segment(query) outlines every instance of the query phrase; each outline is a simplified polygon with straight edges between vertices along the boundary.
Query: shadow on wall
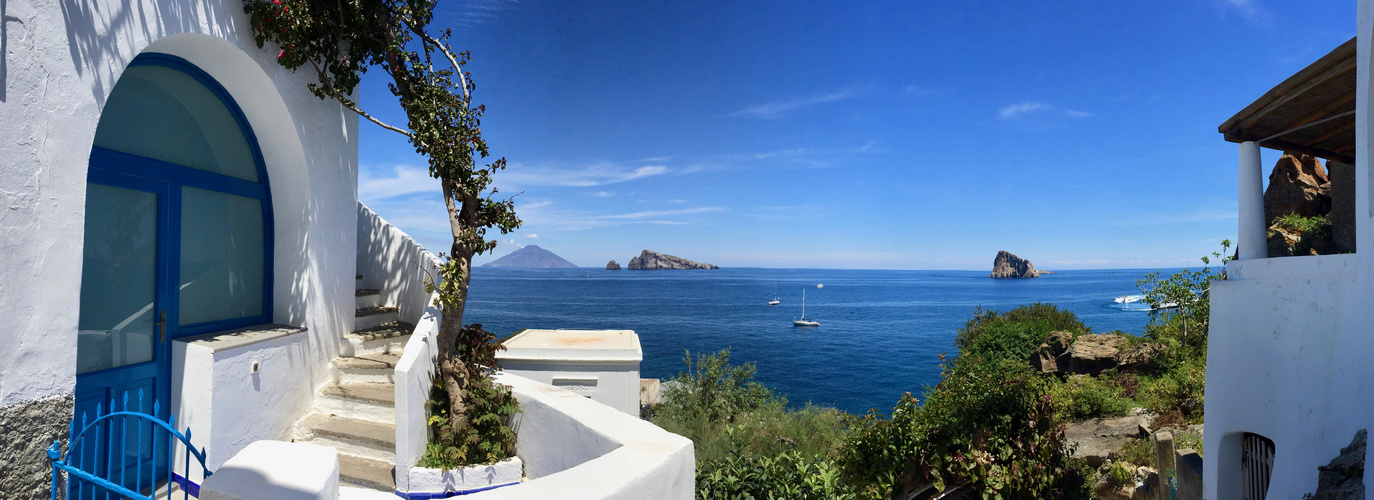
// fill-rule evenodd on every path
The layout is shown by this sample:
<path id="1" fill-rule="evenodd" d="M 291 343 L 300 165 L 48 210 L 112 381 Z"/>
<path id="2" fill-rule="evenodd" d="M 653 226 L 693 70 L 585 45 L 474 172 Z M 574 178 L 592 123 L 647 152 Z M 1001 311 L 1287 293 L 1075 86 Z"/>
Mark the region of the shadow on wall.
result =
<path id="1" fill-rule="evenodd" d="M 9 37 L 8 26 L 11 23 L 16 23 L 23 24 L 21 19 L 8 15 L 7 4 L 7 0 L 0 0 L 0 102 L 5 102 L 7 98 L 6 90 L 7 88 L 7 72 L 8 35 Z"/>
<path id="2" fill-rule="evenodd" d="M 402 321 L 415 324 L 421 317 L 431 295 L 424 291 L 424 277 L 441 263 L 434 255 L 426 250 L 405 233 L 389 224 L 359 201 L 358 206 L 357 259 L 358 273 L 364 275 L 364 282 L 370 287 L 380 288 L 385 299 L 399 308 Z"/>
<path id="3" fill-rule="evenodd" d="M 235 2 L 217 2 L 206 0 L 177 0 L 153 2 L 155 12 L 149 12 L 150 5 L 143 1 L 101 2 L 97 0 L 61 0 L 60 5 L 68 39 L 68 45 L 74 68 L 79 76 L 92 75 L 92 93 L 97 103 L 103 108 L 105 99 L 120 73 L 145 44 L 172 34 L 185 33 L 199 33 L 234 41 L 243 30 L 239 25 L 246 17 L 241 11 L 225 7 L 239 4 Z M 130 43 L 130 40 L 143 40 L 145 43 Z"/>

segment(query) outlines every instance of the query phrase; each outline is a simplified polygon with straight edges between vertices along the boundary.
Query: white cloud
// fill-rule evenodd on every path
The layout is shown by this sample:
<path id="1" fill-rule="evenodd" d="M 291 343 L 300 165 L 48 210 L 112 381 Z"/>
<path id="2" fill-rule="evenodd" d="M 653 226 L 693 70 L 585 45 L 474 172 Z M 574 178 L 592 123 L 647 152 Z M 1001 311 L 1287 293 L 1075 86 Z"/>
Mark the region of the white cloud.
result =
<path id="1" fill-rule="evenodd" d="M 1261 27 L 1269 25 L 1270 19 L 1269 13 L 1258 5 L 1258 0 L 1218 0 L 1218 5 L 1224 12 L 1228 11 L 1237 15 L 1249 25 L 1257 27 Z"/>
<path id="2" fill-rule="evenodd" d="M 850 99 L 861 95 L 865 89 L 852 87 L 833 92 L 818 94 L 805 98 L 752 105 L 733 113 L 727 116 L 743 116 L 748 115 L 768 119 L 780 118 L 784 113 L 800 108 L 825 103 Z"/>
<path id="3" fill-rule="evenodd" d="M 541 237 L 537 234 L 535 233 L 531 233 L 525 236 L 528 239 L 538 239 Z"/>
<path id="4" fill-rule="evenodd" d="M 512 164 L 495 176 L 496 182 L 505 191 L 512 187 L 521 188 L 531 186 L 591 187 L 624 182 L 666 174 L 671 171 L 668 167 L 661 165 L 650 165 L 630 167 L 608 163 L 599 163 L 576 168 L 564 168 L 547 165 Z"/>
<path id="5" fill-rule="evenodd" d="M 1034 112 L 1050 109 L 1052 107 L 1048 104 L 1039 102 L 1023 102 L 1006 106 L 1000 109 L 998 113 L 1001 118 L 1006 119 L 1016 119 Z"/>
<path id="6" fill-rule="evenodd" d="M 613 192 L 607 191 L 598 191 L 591 194 L 591 196 L 598 197 L 602 197 L 604 198 L 613 196 Z"/>
<path id="7" fill-rule="evenodd" d="M 1091 113 L 1075 110 L 1065 110 L 1065 114 L 1071 117 L 1076 118 L 1086 118 L 1095 116 Z"/>
<path id="8" fill-rule="evenodd" d="M 392 176 L 376 175 L 376 171 L 385 171 L 387 167 L 366 168 L 361 171 L 358 183 L 359 199 L 369 204 L 380 200 L 410 194 L 432 192 L 437 194 L 441 192 L 439 182 L 429 175 L 427 168 L 408 165 L 392 165 L 390 168 Z"/>
<path id="9" fill-rule="evenodd" d="M 514 8 L 519 0 L 469 0 L 463 4 L 450 16 L 452 25 L 462 28 L 470 27 L 487 22 L 498 17 L 501 12 Z"/>
<path id="10" fill-rule="evenodd" d="M 725 211 L 724 207 L 697 207 L 674 210 L 650 211 L 643 211 L 627 213 L 599 213 L 580 209 L 566 208 L 547 201 L 517 205 L 517 212 L 526 226 L 554 230 L 573 231 L 629 224 L 650 224 L 679 225 L 691 223 L 691 216 L 707 213 Z"/>

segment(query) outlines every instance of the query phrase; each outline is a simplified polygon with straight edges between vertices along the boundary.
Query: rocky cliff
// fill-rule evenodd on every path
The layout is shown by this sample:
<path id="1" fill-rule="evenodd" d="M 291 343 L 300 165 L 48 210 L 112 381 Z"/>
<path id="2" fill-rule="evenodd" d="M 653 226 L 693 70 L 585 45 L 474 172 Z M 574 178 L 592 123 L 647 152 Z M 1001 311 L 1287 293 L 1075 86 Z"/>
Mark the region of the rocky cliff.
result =
<path id="1" fill-rule="evenodd" d="M 990 277 L 995 278 L 1034 278 L 1039 276 L 1040 272 L 1036 270 L 1031 262 L 1004 250 L 999 251 L 994 261 L 994 267 Z"/>
<path id="2" fill-rule="evenodd" d="M 619 270 L 622 268 L 621 267 L 615 260 L 611 260 L 606 266 L 605 270 Z"/>
<path id="3" fill-rule="evenodd" d="M 654 270 L 701 269 L 719 269 L 715 265 L 697 262 L 644 249 L 640 255 L 631 259 L 627 266 L 629 270 Z"/>

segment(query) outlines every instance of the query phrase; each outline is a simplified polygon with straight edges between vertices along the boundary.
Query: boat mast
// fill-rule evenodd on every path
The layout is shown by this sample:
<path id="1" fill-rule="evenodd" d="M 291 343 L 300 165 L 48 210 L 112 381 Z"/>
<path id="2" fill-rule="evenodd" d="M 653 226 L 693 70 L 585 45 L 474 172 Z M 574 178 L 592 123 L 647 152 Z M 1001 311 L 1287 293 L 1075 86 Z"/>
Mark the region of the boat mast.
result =
<path id="1" fill-rule="evenodd" d="M 802 319 L 805 320 L 806 319 L 805 312 L 805 287 L 803 290 L 802 310 L 803 314 L 802 315 Z"/>

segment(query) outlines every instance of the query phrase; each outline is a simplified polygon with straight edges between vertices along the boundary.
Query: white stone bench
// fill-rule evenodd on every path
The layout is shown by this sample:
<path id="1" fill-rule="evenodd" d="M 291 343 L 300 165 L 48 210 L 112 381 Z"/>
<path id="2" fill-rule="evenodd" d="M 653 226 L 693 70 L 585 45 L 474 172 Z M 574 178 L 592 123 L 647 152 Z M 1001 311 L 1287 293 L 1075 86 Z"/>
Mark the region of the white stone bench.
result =
<path id="1" fill-rule="evenodd" d="M 333 448 L 309 444 L 262 440 L 254 442 L 232 457 L 202 483 L 199 498 L 203 500 L 334 500 L 339 498 L 339 467 L 337 453 Z"/>

